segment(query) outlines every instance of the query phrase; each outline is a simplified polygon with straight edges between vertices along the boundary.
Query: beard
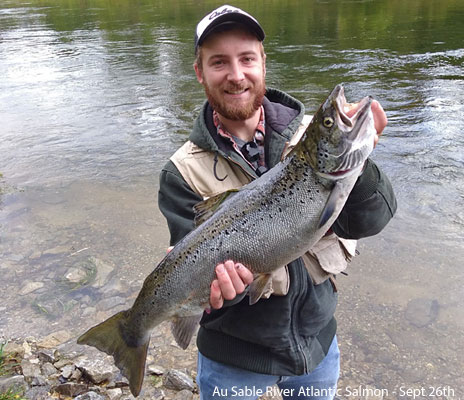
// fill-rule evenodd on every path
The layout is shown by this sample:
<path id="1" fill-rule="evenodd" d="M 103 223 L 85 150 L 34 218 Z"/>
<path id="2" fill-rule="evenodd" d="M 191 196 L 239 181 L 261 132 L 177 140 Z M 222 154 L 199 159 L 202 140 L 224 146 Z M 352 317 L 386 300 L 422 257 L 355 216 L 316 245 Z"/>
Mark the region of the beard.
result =
<path id="1" fill-rule="evenodd" d="M 204 80 L 204 86 L 206 95 L 209 103 L 214 110 L 222 116 L 230 120 L 238 121 L 241 120 L 245 120 L 253 116 L 253 115 L 261 106 L 266 90 L 264 76 L 261 81 L 251 87 L 229 83 L 225 87 L 215 88 L 211 88 L 208 84 L 206 80 Z M 244 90 L 246 87 L 251 94 L 251 97 L 246 103 L 234 104 L 234 102 L 227 102 L 222 95 L 224 90 L 233 92 Z"/>

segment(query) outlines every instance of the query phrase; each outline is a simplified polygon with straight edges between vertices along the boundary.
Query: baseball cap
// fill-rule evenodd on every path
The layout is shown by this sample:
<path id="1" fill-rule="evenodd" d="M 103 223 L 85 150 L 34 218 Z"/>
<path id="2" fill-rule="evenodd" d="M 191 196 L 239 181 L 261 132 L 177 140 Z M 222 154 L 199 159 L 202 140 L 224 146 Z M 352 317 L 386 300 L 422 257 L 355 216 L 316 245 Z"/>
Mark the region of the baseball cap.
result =
<path id="1" fill-rule="evenodd" d="M 227 23 L 242 23 L 252 31 L 260 41 L 263 41 L 265 37 L 264 31 L 257 20 L 249 14 L 238 8 L 228 5 L 222 5 L 205 16 L 197 25 L 195 33 L 195 54 L 199 46 L 201 46 L 205 38 L 218 26 Z"/>

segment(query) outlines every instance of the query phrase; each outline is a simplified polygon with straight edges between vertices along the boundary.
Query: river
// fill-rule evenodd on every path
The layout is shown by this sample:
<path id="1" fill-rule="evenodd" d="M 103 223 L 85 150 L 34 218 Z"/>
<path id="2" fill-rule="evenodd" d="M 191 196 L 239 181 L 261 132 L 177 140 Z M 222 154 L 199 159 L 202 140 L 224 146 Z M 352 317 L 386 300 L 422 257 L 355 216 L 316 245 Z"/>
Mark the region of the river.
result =
<path id="1" fill-rule="evenodd" d="M 0 5 L 0 250 L 0 338 L 42 336 L 65 327 L 75 335 L 131 303 L 145 277 L 162 257 L 169 242 L 167 226 L 157 207 L 158 173 L 171 154 L 185 141 L 205 96 L 193 73 L 193 33 L 197 20 L 220 3 L 212 1 L 166 0 L 3 0 Z M 408 398 L 407 389 L 423 389 L 419 398 L 455 399 L 464 397 L 464 362 L 460 353 L 464 347 L 464 243 L 464 2 L 460 0 L 322 0 L 252 1 L 238 0 L 233 3 L 258 17 L 266 32 L 267 86 L 281 88 L 302 101 L 311 114 L 337 82 L 345 85 L 348 101 L 371 95 L 381 102 L 390 121 L 372 157 L 393 182 L 399 206 L 397 215 L 380 235 L 360 241 L 359 254 L 349 267 L 348 276 L 338 277 L 340 300 L 337 313 L 342 361 L 341 398 L 355 399 L 354 387 L 384 389 L 384 399 Z"/>

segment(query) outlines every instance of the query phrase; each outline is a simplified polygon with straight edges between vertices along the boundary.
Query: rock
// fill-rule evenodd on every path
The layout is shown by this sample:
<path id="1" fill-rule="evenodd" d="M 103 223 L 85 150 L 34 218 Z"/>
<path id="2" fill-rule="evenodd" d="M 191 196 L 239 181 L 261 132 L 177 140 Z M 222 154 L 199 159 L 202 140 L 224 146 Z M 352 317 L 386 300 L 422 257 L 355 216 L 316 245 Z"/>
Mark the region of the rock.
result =
<path id="1" fill-rule="evenodd" d="M 144 388 L 141 394 L 141 400 L 162 400 L 166 399 L 164 391 L 158 388 L 155 388 L 148 387 Z M 124 397 L 120 400 L 126 400 L 133 399 L 132 395 L 129 397 Z"/>
<path id="2" fill-rule="evenodd" d="M 39 364 L 31 362 L 30 360 L 24 359 L 21 361 L 21 365 L 22 373 L 24 377 L 27 381 L 31 381 L 34 377 L 41 375 L 41 370 Z"/>
<path id="3" fill-rule="evenodd" d="M 69 379 L 72 375 L 75 370 L 75 366 L 73 365 L 67 365 L 63 367 L 61 374 L 64 378 Z"/>
<path id="4" fill-rule="evenodd" d="M 24 350 L 24 356 L 28 356 L 32 355 L 32 349 L 30 344 L 26 341 L 24 341 L 22 345 L 22 346 Z"/>
<path id="5" fill-rule="evenodd" d="M 26 382 L 24 376 L 20 375 L 16 375 L 14 376 L 5 376 L 7 377 L 0 376 L 0 393 L 6 392 L 8 389 L 12 388 L 19 389 L 27 387 Z"/>
<path id="6" fill-rule="evenodd" d="M 150 375 L 161 375 L 165 374 L 166 371 L 165 368 L 161 367 L 162 366 L 152 364 L 147 367 L 147 374 Z"/>
<path id="7" fill-rule="evenodd" d="M 27 282 L 19 292 L 19 295 L 23 296 L 31 293 L 45 286 L 44 285 L 42 282 Z"/>
<path id="8" fill-rule="evenodd" d="M 84 394 L 80 395 L 75 398 L 75 400 L 105 400 L 105 397 L 93 391 L 91 391 Z"/>
<path id="9" fill-rule="evenodd" d="M 49 387 L 47 386 L 35 386 L 26 391 L 24 398 L 28 399 L 41 400 L 51 400 L 54 399 L 50 396 L 49 391 Z"/>
<path id="10" fill-rule="evenodd" d="M 32 377 L 30 385 L 33 387 L 36 386 L 46 386 L 47 384 L 45 377 L 39 374 L 33 377 Z"/>
<path id="11" fill-rule="evenodd" d="M 42 255 L 47 256 L 53 255 L 57 255 L 69 252 L 69 248 L 66 246 L 56 246 L 56 247 L 48 249 L 44 251 L 43 251 Z"/>
<path id="12" fill-rule="evenodd" d="M 173 400 L 192 400 L 193 398 L 193 393 L 189 390 L 186 389 L 179 391 L 175 396 Z"/>
<path id="13" fill-rule="evenodd" d="M 110 274 L 114 269 L 114 267 L 109 264 L 108 264 L 97 258 L 92 257 L 92 260 L 94 263 L 96 267 L 97 271 L 95 279 L 91 286 L 96 288 L 103 287 L 106 283 Z"/>
<path id="14" fill-rule="evenodd" d="M 67 282 L 73 284 L 78 284 L 85 281 L 88 275 L 87 271 L 81 268 L 71 267 L 64 276 Z"/>
<path id="15" fill-rule="evenodd" d="M 439 314 L 439 310 L 440 306 L 437 300 L 433 299 L 418 298 L 416 299 L 412 299 L 407 305 L 405 312 L 405 317 L 408 322 L 417 327 L 420 328 L 424 327 L 434 322 Z"/>
<path id="16" fill-rule="evenodd" d="M 119 305 L 123 305 L 127 303 L 127 299 L 123 297 L 118 296 L 114 296 L 114 297 L 104 299 L 100 301 L 97 305 L 98 309 L 101 310 L 106 311 L 111 309 Z"/>
<path id="17" fill-rule="evenodd" d="M 84 376 L 88 377 L 93 383 L 98 384 L 107 381 L 111 380 L 118 370 L 113 365 L 113 363 L 106 360 L 99 359 L 95 359 L 91 360 L 86 358 L 82 358 L 75 363 L 76 367 L 82 371 Z"/>
<path id="18" fill-rule="evenodd" d="M 94 307 L 89 307 L 85 308 L 85 309 L 82 314 L 82 317 L 90 316 L 95 314 L 96 312 L 96 308 Z"/>
<path id="19" fill-rule="evenodd" d="M 164 386 L 169 389 L 178 390 L 182 390 L 186 389 L 192 391 L 193 391 L 195 386 L 191 377 L 184 373 L 178 370 L 172 369 L 166 375 L 164 382 Z"/>
<path id="20" fill-rule="evenodd" d="M 45 362 L 54 363 L 56 360 L 55 356 L 55 352 L 49 349 L 45 349 L 38 352 L 38 357 L 40 361 Z"/>
<path id="21" fill-rule="evenodd" d="M 13 342 L 8 342 L 4 347 L 2 352 L 6 355 L 13 356 L 11 357 L 17 356 L 21 358 L 23 358 L 25 354 L 25 350 L 22 344 L 20 344 Z"/>
<path id="22" fill-rule="evenodd" d="M 110 400 L 119 400 L 122 396 L 122 389 L 118 388 L 113 388 L 115 389 L 108 389 L 107 392 L 106 392 Z"/>
<path id="23" fill-rule="evenodd" d="M 51 363 L 47 362 L 41 366 L 41 368 L 42 374 L 46 377 L 53 377 L 58 374 L 56 373 L 58 372 L 57 370 Z"/>
<path id="24" fill-rule="evenodd" d="M 69 332 L 64 330 L 61 330 L 48 335 L 48 336 L 44 337 L 37 345 L 37 347 L 50 349 L 55 348 L 59 345 L 71 339 L 71 336 Z"/>
<path id="25" fill-rule="evenodd" d="M 69 383 L 64 383 L 57 386 L 53 388 L 54 391 L 64 396 L 74 397 L 81 394 L 86 392 L 88 389 L 87 385 L 78 383 L 68 382 Z"/>

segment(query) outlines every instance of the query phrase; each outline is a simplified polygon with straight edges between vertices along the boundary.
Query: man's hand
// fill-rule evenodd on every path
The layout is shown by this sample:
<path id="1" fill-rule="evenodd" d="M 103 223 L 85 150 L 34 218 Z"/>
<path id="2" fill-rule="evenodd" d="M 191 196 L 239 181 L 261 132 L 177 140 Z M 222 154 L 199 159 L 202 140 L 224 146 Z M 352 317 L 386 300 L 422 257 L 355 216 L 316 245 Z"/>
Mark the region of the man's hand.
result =
<path id="1" fill-rule="evenodd" d="M 218 264 L 215 269 L 217 278 L 211 283 L 210 304 L 213 309 L 218 309 L 222 307 L 225 300 L 232 300 L 239 294 L 243 293 L 247 285 L 249 285 L 253 280 L 253 276 L 252 272 L 241 264 L 230 260 L 229 260 L 224 263 Z"/>
<path id="2" fill-rule="evenodd" d="M 232 300 L 239 294 L 243 293 L 247 285 L 248 285 L 254 280 L 252 272 L 241 264 L 229 260 L 224 263 L 218 264 L 215 269 L 217 278 L 211 283 L 210 304 L 213 309 L 218 309 L 222 307 L 225 300 Z M 167 248 L 167 254 L 173 249 L 173 245 Z"/>
<path id="3" fill-rule="evenodd" d="M 388 122 L 387 117 L 382 107 L 378 101 L 373 100 L 371 104 L 371 108 L 374 120 L 374 124 L 377 134 L 374 140 L 374 147 L 376 146 L 381 135 Z M 359 103 L 348 103 L 345 107 L 345 111 L 348 117 L 353 116 L 358 108 Z"/>

